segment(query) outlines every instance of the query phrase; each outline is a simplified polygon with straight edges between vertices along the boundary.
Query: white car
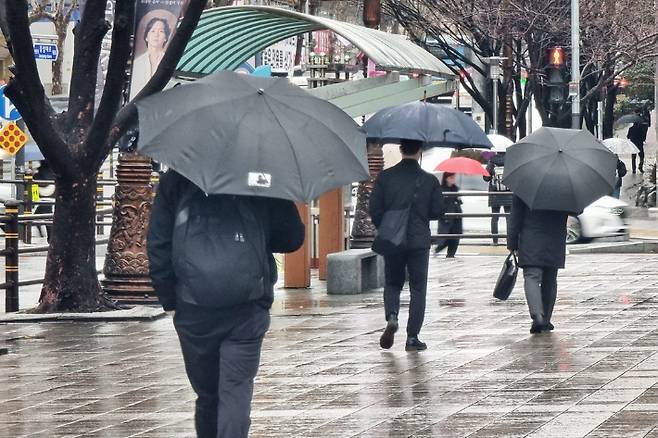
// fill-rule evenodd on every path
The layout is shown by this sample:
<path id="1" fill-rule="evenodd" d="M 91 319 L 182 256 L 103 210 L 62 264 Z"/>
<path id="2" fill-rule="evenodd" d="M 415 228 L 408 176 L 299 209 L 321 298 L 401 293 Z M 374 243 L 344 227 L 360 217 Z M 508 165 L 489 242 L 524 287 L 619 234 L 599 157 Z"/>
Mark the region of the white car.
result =
<path id="1" fill-rule="evenodd" d="M 605 237 L 619 237 L 628 238 L 630 229 L 627 211 L 628 204 L 615 198 L 608 196 L 604 196 L 591 204 L 578 216 L 569 216 L 567 224 L 567 243 L 569 244 L 591 239 Z"/>

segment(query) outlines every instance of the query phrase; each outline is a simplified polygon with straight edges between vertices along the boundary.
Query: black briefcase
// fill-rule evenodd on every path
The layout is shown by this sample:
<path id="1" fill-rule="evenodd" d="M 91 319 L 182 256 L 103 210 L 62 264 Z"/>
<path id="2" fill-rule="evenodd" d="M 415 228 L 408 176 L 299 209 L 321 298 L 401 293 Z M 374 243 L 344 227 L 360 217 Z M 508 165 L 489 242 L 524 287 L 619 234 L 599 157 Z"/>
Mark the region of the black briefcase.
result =
<path id="1" fill-rule="evenodd" d="M 501 300 L 507 300 L 511 293 L 515 285 L 518 272 L 518 261 L 514 253 L 510 252 L 505 261 L 496 283 L 493 294 L 494 297 Z"/>

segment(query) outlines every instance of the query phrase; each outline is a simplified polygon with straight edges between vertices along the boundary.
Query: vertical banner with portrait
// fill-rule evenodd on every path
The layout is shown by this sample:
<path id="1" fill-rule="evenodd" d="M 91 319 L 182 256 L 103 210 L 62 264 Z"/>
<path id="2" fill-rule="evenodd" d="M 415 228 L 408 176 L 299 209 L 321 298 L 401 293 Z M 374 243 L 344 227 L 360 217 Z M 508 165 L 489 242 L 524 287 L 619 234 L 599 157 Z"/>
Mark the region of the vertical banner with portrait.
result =
<path id="1" fill-rule="evenodd" d="M 156 71 L 171 39 L 176 30 L 178 20 L 183 14 L 187 7 L 188 0 L 138 0 L 136 5 L 135 20 L 135 29 L 130 90 L 130 101 L 139 93 Z"/>

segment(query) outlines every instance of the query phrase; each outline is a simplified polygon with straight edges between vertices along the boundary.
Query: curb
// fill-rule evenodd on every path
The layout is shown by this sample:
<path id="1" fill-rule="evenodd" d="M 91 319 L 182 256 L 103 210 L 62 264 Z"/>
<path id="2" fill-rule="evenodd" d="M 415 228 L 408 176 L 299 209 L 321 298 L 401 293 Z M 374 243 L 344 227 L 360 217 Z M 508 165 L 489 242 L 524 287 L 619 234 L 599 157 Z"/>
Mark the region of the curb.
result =
<path id="1" fill-rule="evenodd" d="M 111 322 L 134 321 L 152 321 L 164 317 L 166 314 L 162 308 L 154 306 L 150 307 L 138 305 L 125 310 L 117 310 L 105 312 L 77 313 L 62 313 L 42 314 L 26 313 L 26 311 L 22 311 L 11 313 L 0 314 L 0 323 L 23 323 L 46 322 L 71 321 L 80 322 Z"/>
<path id="2" fill-rule="evenodd" d="M 568 250 L 570 254 L 600 254 L 623 253 L 658 253 L 658 240 L 652 240 L 619 242 L 584 245 L 577 247 L 569 247 Z"/>

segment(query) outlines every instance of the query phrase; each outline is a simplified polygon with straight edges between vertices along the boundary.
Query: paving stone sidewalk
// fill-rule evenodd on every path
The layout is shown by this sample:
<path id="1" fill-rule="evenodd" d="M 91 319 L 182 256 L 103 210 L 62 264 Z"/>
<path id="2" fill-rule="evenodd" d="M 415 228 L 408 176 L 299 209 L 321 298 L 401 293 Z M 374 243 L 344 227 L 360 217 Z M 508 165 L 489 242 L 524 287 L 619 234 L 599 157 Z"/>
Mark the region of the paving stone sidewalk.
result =
<path id="1" fill-rule="evenodd" d="M 278 291 L 254 396 L 251 436 L 256 437 L 609 437 L 658 436 L 658 255 L 570 255 L 559 279 L 559 299 L 554 320 L 556 332 L 532 336 L 520 280 L 509 302 L 497 302 L 489 296 L 504 256 L 465 255 L 453 261 L 435 257 L 431 259 L 427 317 L 421 336 L 429 345 L 427 352 L 405 353 L 402 335 L 390 351 L 379 350 L 378 339 L 384 322 L 381 292 L 355 296 L 327 296 L 318 280 L 311 291 Z M 67 322 L 0 325 L 0 346 L 10 350 L 0 357 L 0 437 L 193 437 L 193 395 L 187 381 L 170 317 L 150 322 Z M 403 294 L 402 328 L 406 321 L 408 294 Z"/>

